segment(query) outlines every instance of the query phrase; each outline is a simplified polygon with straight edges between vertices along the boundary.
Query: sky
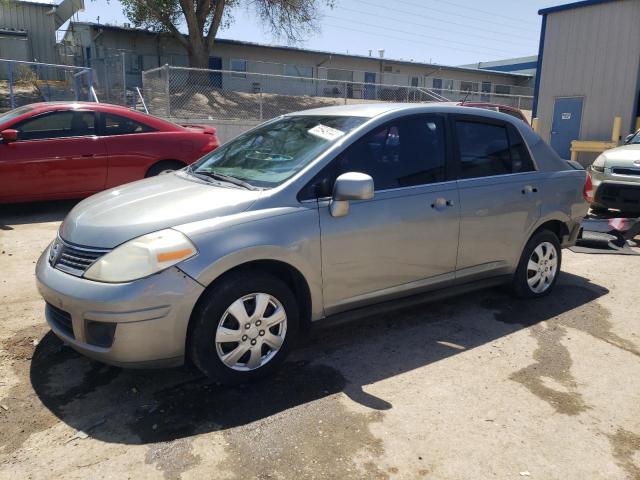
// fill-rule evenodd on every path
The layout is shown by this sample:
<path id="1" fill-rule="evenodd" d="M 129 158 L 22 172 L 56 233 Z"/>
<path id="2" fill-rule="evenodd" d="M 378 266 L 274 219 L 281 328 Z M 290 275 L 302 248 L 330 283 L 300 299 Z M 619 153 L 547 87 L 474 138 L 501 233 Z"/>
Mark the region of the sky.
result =
<path id="1" fill-rule="evenodd" d="M 541 19 L 537 12 L 541 8 L 569 2 L 544 0 L 492 0 L 481 2 L 469 0 L 336 0 L 334 8 L 322 7 L 321 12 L 320 31 L 294 46 L 325 51 L 363 55 L 378 55 L 378 49 L 384 49 L 385 58 L 401 59 L 449 65 L 460 65 L 537 54 Z M 286 41 L 265 30 L 250 8 L 240 6 L 233 10 L 234 22 L 230 27 L 218 32 L 218 37 L 268 44 L 287 45 Z M 120 25 L 128 21 L 118 0 L 85 0 L 85 11 L 78 13 L 79 20 Z"/>

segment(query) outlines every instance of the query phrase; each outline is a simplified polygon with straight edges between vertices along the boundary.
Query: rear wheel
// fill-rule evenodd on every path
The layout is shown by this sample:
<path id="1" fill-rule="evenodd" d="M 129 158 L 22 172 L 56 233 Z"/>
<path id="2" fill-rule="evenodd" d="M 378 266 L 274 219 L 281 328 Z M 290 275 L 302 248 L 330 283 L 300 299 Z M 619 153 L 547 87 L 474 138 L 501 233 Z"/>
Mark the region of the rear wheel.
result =
<path id="1" fill-rule="evenodd" d="M 522 298 L 534 298 L 543 296 L 551 292 L 557 280 L 561 266 L 561 250 L 559 241 L 555 234 L 546 229 L 535 234 L 526 245 L 522 254 L 513 282 L 513 287 L 516 295 Z"/>
<path id="2" fill-rule="evenodd" d="M 181 169 L 185 166 L 182 162 L 170 160 L 164 160 L 166 161 L 161 161 L 155 164 L 150 167 L 145 175 L 145 178 L 156 176 L 162 174 L 169 173 L 173 171 Z"/>
<path id="3" fill-rule="evenodd" d="M 298 334 L 298 307 L 294 296 L 290 289 L 279 279 L 266 273 L 249 271 L 229 274 L 203 296 L 194 312 L 189 349 L 195 365 L 205 374 L 221 383 L 234 384 L 263 377 L 275 371 L 285 359 Z"/>

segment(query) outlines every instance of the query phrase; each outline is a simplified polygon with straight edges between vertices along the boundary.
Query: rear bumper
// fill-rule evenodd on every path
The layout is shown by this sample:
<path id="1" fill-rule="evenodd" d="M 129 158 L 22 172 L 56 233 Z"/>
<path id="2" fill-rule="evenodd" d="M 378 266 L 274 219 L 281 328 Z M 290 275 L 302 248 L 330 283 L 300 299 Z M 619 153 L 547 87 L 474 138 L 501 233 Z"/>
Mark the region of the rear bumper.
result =
<path id="1" fill-rule="evenodd" d="M 147 278 L 123 284 L 110 284 L 91 281 L 64 273 L 49 266 L 47 249 L 39 259 L 36 268 L 36 274 L 38 290 L 46 302 L 45 317 L 53 332 L 66 343 L 82 354 L 108 364 L 130 367 L 152 367 L 177 366 L 184 362 L 186 336 L 189 319 L 194 306 L 204 288 L 177 268 L 171 268 Z"/>

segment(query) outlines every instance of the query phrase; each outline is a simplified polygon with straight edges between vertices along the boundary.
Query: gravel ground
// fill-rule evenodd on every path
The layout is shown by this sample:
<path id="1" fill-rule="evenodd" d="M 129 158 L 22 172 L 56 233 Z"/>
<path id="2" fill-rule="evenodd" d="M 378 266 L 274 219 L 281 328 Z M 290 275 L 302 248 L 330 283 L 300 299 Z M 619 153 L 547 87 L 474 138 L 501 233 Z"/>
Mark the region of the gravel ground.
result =
<path id="1" fill-rule="evenodd" d="M 218 387 L 187 368 L 158 371 L 123 370 L 91 362 L 68 349 L 49 332 L 43 317 L 43 304 L 34 286 L 34 266 L 72 202 L 0 208 L 0 417 L 0 479 L 51 478 L 379 479 L 517 479 L 640 479 L 640 325 L 638 276 L 640 256 L 564 254 L 563 273 L 553 294 L 537 301 L 516 301 L 499 288 L 316 332 L 293 354 L 279 375 L 259 383 L 232 388 Z"/>

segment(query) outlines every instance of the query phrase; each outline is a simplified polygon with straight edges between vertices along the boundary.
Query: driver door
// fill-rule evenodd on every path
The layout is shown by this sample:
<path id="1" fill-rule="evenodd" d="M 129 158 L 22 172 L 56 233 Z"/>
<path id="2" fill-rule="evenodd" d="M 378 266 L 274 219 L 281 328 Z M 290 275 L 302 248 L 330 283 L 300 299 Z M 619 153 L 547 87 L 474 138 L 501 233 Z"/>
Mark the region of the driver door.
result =
<path id="1" fill-rule="evenodd" d="M 347 216 L 335 218 L 330 215 L 328 198 L 319 199 L 322 256 L 323 288 L 326 315 L 355 307 L 411 294 L 454 280 L 459 230 L 459 203 L 456 183 L 450 176 L 447 166 L 448 151 L 444 117 L 436 115 L 418 115 L 395 121 L 378 128 L 358 140 L 337 158 L 316 179 L 320 185 L 332 185 L 340 174 L 351 171 L 366 173 L 374 179 L 375 193 L 373 200 L 352 201 Z"/>
<path id="2" fill-rule="evenodd" d="M 0 143 L 0 177 L 4 186 L 0 192 L 0 200 L 5 199 L 14 201 L 27 200 L 34 198 L 61 198 L 76 194 L 80 196 L 104 189 L 107 170 L 107 152 L 104 142 L 96 136 L 95 125 L 95 113 L 91 111 L 73 110 L 59 110 L 29 118 L 9 127 L 18 130 L 18 141 L 9 143 Z"/>

